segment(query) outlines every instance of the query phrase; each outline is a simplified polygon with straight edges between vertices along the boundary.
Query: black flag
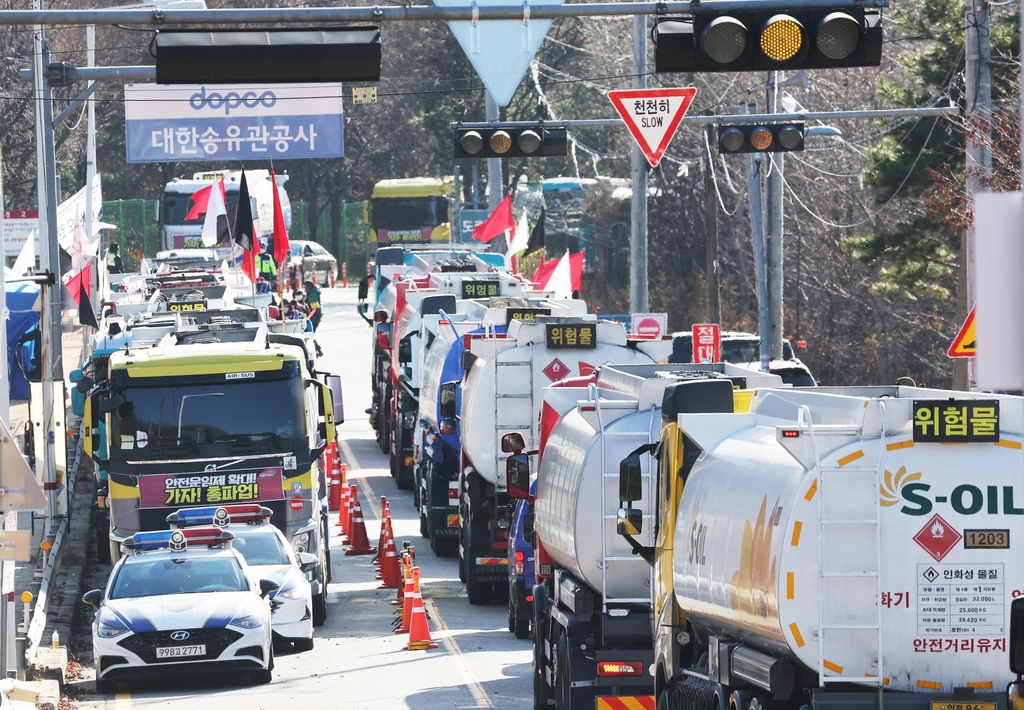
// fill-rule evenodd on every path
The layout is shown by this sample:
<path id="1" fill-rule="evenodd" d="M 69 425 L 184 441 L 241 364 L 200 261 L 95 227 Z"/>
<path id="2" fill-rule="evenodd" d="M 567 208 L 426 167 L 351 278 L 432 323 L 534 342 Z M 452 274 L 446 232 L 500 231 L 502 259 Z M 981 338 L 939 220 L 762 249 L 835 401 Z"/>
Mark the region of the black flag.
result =
<path id="1" fill-rule="evenodd" d="M 244 172 L 243 170 L 240 184 L 238 202 L 232 229 L 235 242 L 246 251 L 251 251 L 255 240 L 251 202 Z"/>
<path id="2" fill-rule="evenodd" d="M 545 220 L 546 210 L 543 209 L 530 235 L 527 247 L 523 255 L 524 257 L 535 251 L 545 248 Z"/>
<path id="3" fill-rule="evenodd" d="M 79 318 L 80 325 L 86 326 L 90 326 L 97 331 L 99 326 L 88 295 L 86 289 L 84 279 L 79 279 L 79 300 L 78 304 Z"/>
<path id="4" fill-rule="evenodd" d="M 503 255 L 507 253 L 508 241 L 507 232 L 498 235 L 488 243 L 488 247 L 484 252 L 493 253 L 498 253 Z"/>

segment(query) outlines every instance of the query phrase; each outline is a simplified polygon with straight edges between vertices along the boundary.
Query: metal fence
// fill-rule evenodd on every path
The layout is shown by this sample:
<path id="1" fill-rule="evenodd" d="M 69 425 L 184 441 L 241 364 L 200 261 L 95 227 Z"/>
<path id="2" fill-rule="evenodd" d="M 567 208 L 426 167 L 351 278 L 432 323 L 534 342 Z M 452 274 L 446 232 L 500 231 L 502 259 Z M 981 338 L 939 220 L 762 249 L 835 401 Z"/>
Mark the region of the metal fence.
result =
<path id="1" fill-rule="evenodd" d="M 347 270 L 352 280 L 357 280 L 366 274 L 366 265 L 370 259 L 369 227 L 363 221 L 365 202 L 341 203 L 335 211 L 330 204 L 319 204 L 319 216 L 310 223 L 310 206 L 306 201 L 292 201 L 292 224 L 289 233 L 290 239 L 316 241 L 332 252 L 341 264 L 347 264 Z M 133 199 L 103 202 L 103 221 L 117 226 L 117 230 L 107 230 L 105 238 L 108 243 L 117 242 L 127 271 L 138 270 L 140 261 L 145 256 L 152 256 L 161 249 L 159 225 L 153 220 L 153 200 Z M 333 217 L 334 211 L 340 216 L 335 229 Z"/>

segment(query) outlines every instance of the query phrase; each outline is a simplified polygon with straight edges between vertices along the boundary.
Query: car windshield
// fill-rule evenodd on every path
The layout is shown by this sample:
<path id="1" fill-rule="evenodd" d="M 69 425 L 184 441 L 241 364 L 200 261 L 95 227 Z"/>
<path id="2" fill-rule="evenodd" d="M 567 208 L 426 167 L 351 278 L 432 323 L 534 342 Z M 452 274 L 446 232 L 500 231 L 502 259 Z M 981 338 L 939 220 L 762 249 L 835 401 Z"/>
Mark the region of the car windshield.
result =
<path id="1" fill-rule="evenodd" d="M 433 227 L 447 222 L 449 218 L 448 213 L 448 201 L 442 197 L 432 196 L 426 197 L 392 198 L 374 198 L 371 202 L 371 225 L 375 230 L 384 229 L 392 231 L 407 230 L 416 230 L 426 227 Z"/>
<path id="2" fill-rule="evenodd" d="M 235 557 L 195 558 L 168 558 L 146 559 L 142 557 L 127 562 L 121 566 L 111 587 L 110 599 L 133 598 L 179 594 L 231 591 L 247 591 L 249 587 L 241 567 Z"/>
<path id="3" fill-rule="evenodd" d="M 278 535 L 269 532 L 231 528 L 235 536 L 233 546 L 245 559 L 248 565 L 252 566 L 271 565 L 290 565 L 291 561 Z"/>
<path id="4" fill-rule="evenodd" d="M 297 376 L 276 380 L 244 380 L 211 384 L 127 388 L 120 392 L 126 401 L 115 411 L 112 441 L 121 442 L 117 450 L 143 449 L 148 446 L 169 446 L 221 444 L 239 442 L 257 442 L 268 447 L 268 453 L 293 451 L 302 447 L 305 441 L 305 403 L 301 381 Z"/>

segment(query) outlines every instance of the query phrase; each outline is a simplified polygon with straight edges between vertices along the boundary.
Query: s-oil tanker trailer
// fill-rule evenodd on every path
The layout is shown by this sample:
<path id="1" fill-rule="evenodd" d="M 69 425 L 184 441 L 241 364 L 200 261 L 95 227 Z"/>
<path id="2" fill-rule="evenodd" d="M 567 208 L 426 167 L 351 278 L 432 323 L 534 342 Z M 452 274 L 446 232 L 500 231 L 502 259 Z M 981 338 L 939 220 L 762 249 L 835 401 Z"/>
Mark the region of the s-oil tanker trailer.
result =
<path id="1" fill-rule="evenodd" d="M 610 707 L 644 707 L 653 703 L 652 651 L 652 573 L 648 561 L 655 540 L 651 533 L 651 502 L 658 497 L 654 476 L 640 464 L 640 454 L 656 449 L 665 417 L 674 420 L 677 411 L 733 410 L 733 400 L 749 401 L 752 386 L 780 387 L 782 379 L 728 364 L 694 365 L 647 365 L 608 365 L 599 369 L 594 383 L 579 392 L 578 401 L 544 436 L 534 504 L 538 582 L 534 589 L 534 705 L 540 709 L 552 701 L 557 708 L 593 708 L 597 698 L 618 699 Z M 647 539 L 640 543 L 617 536 L 616 516 L 620 493 L 619 470 L 621 460 L 634 460 L 639 477 L 630 498 L 639 506 L 634 513 L 647 521 Z M 525 455 L 515 453 L 507 465 L 510 495 L 525 498 Z M 709 379 L 717 385 L 716 397 L 691 402 L 677 395 L 692 381 L 703 382 Z M 566 395 L 564 388 L 545 388 L 545 405 Z"/>
<path id="2" fill-rule="evenodd" d="M 1010 551 L 1024 539 L 1024 489 L 1022 485 L 1024 398 L 908 387 L 759 390 L 747 411 L 712 415 L 678 414 L 675 427 L 663 428 L 657 519 L 664 522 L 653 548 L 657 613 L 654 620 L 658 706 L 718 710 L 762 708 L 824 710 L 1000 710 L 1006 705 L 1002 688 L 1014 678 L 1007 666 L 1010 602 L 1024 590 L 1024 568 Z M 641 511 L 625 500 L 620 518 L 642 527 Z M 626 487 L 644 484 L 637 468 L 630 468 Z"/>
<path id="3" fill-rule="evenodd" d="M 459 550 L 460 578 L 465 581 L 470 604 L 487 604 L 494 591 L 502 598 L 507 587 L 507 553 L 508 521 L 497 517 L 509 502 L 505 489 L 505 455 L 500 448 L 503 435 L 520 433 L 527 449 L 537 449 L 543 387 L 580 374 L 590 374 L 603 363 L 653 364 L 671 353 L 671 340 L 628 341 L 621 323 L 584 318 L 539 317 L 532 321 L 512 320 L 505 335 L 492 332 L 469 336 L 469 355 L 463 355 L 467 370 L 462 391 L 460 436 L 462 447 L 459 520 Z"/>

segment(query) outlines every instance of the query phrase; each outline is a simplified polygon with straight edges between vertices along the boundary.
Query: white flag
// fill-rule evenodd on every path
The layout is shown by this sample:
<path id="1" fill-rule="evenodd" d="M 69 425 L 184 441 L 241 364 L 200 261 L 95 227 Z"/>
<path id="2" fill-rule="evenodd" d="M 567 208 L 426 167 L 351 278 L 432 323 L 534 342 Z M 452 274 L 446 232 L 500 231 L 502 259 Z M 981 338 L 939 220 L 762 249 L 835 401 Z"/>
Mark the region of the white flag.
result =
<path id="1" fill-rule="evenodd" d="M 569 250 L 566 250 L 565 254 L 559 261 L 543 288 L 546 291 L 553 291 L 555 299 L 568 299 L 572 297 L 572 281 Z"/>
<path id="2" fill-rule="evenodd" d="M 218 234 L 217 217 L 221 215 L 226 216 L 226 208 L 223 191 L 223 183 L 219 180 L 214 182 L 211 190 L 204 222 L 202 233 L 202 239 L 204 246 L 211 247 L 216 246 L 218 239 Z"/>
<path id="3" fill-rule="evenodd" d="M 29 269 L 35 267 L 35 243 L 36 232 L 34 229 L 27 239 L 11 270 L 19 277 L 23 276 L 27 273 Z"/>
<path id="4" fill-rule="evenodd" d="M 529 243 L 530 231 L 527 211 L 524 210 L 513 237 L 508 247 L 507 254 L 508 258 L 526 249 Z"/>

